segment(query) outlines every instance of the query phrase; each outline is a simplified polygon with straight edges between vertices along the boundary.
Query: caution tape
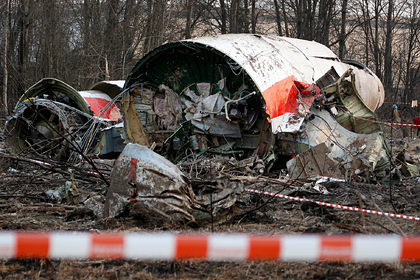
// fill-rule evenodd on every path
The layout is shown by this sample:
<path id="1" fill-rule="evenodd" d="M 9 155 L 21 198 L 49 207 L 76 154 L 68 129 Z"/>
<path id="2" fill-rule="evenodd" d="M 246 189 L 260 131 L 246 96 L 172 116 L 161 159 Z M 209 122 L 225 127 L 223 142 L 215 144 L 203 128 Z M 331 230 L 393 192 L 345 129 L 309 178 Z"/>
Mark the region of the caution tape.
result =
<path id="1" fill-rule="evenodd" d="M 395 126 L 406 126 L 418 129 L 420 129 L 420 125 L 414 124 L 398 123 L 383 123 L 385 124 Z"/>
<path id="2" fill-rule="evenodd" d="M 398 123 L 382 122 L 370 119 L 363 118 L 361 117 L 357 117 L 353 116 L 354 118 L 362 120 L 385 125 L 398 126 L 406 126 L 417 129 L 420 129 L 420 124 L 412 124 L 402 123 Z"/>
<path id="3" fill-rule="evenodd" d="M 385 102 L 383 103 L 389 104 L 404 105 L 412 105 L 412 102 Z"/>
<path id="4" fill-rule="evenodd" d="M 245 189 L 246 191 L 261 194 L 288 199 L 303 202 L 311 202 L 315 203 L 319 205 L 325 206 L 342 209 L 353 211 L 379 215 L 405 219 L 420 221 L 419 217 L 410 216 L 397 214 L 382 212 L 373 210 L 361 209 L 361 208 L 345 206 L 323 202 L 303 198 L 295 197 L 284 195 L 272 193 L 259 190 L 251 189 Z"/>
<path id="5" fill-rule="evenodd" d="M 110 233 L 56 232 L 45 233 L 33 232 L 4 232 L 0 233 L 0 258 L 7 259 L 113 259 L 136 260 L 175 260 L 196 259 L 214 261 L 274 260 L 291 262 L 306 261 L 312 262 L 323 261 L 346 262 L 420 262 L 420 237 L 404 237 L 393 235 L 325 235 L 308 234 L 294 235 L 258 235 L 236 234 L 198 234 L 152 233 Z"/>

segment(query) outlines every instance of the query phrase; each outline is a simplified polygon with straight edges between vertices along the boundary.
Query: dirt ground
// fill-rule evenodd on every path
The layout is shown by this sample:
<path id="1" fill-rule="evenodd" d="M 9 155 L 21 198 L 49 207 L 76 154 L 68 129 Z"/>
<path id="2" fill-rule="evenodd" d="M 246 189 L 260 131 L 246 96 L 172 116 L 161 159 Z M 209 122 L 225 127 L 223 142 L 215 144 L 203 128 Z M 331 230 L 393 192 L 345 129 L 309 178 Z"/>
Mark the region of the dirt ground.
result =
<path id="1" fill-rule="evenodd" d="M 92 211 L 82 203 L 73 204 L 47 195 L 48 191 L 57 190 L 68 178 L 53 168 L 48 169 L 33 162 L 29 162 L 23 157 L 8 156 L 3 143 L 0 143 L 1 152 L 0 161 L 0 226 L 2 230 L 36 230 L 40 231 L 67 230 L 96 232 L 141 231 L 216 232 L 234 232 L 276 234 L 288 233 L 363 234 L 381 234 L 414 235 L 419 233 L 419 222 L 324 207 L 313 203 L 305 203 L 253 194 L 249 204 L 237 203 L 237 214 L 221 223 L 211 223 L 195 228 L 186 225 L 157 223 L 153 219 L 132 215 L 122 215 L 121 217 L 100 219 L 96 217 Z M 384 263 L 318 263 L 246 262 L 164 261 L 148 262 L 144 261 L 36 260 L 0 260 L 0 278 L 6 279 L 218 279 L 420 279 L 420 264 Z M 331 182 L 323 184 L 329 193 L 325 194 L 298 187 L 286 187 L 275 183 L 279 175 L 277 171 L 261 177 L 257 182 L 243 182 L 248 187 L 275 192 L 282 190 L 289 195 L 338 204 L 420 217 L 420 206 L 417 197 L 420 193 L 420 185 L 417 177 L 402 179 L 391 184 L 344 182 Z M 76 172 L 75 174 L 81 201 L 87 197 L 102 196 L 106 193 L 106 185 L 96 176 L 82 176 Z M 393 155 L 404 148 L 415 150 L 420 146 L 415 134 L 408 138 L 401 139 L 398 132 L 393 132 Z"/>

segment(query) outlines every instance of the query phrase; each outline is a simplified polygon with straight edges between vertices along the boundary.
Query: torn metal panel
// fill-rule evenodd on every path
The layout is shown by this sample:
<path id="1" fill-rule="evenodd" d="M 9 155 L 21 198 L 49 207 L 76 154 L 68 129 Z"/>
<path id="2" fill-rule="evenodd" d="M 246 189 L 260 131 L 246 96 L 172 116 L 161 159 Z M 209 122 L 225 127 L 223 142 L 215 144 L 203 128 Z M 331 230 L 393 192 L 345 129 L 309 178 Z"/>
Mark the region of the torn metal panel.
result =
<path id="1" fill-rule="evenodd" d="M 322 143 L 298 155 L 286 163 L 289 171 L 289 175 L 291 179 L 306 178 L 312 178 L 318 176 L 325 176 L 339 178 L 344 178 L 344 175 L 341 171 L 341 164 L 331 159 L 328 155 L 330 152 L 327 147 L 325 143 Z"/>
<path id="2" fill-rule="evenodd" d="M 308 138 L 302 138 L 309 147 L 314 147 L 324 142 L 330 151 L 329 157 L 345 166 L 349 165 L 355 172 L 370 171 L 370 172 L 379 171 L 389 166 L 389 159 L 388 150 L 382 133 L 359 134 L 349 131 L 343 127 L 325 110 L 312 109 L 314 118 L 305 124 L 304 131 Z"/>
<path id="3" fill-rule="evenodd" d="M 272 127 L 272 131 L 274 134 L 287 132 L 292 133 L 298 131 L 302 125 L 304 120 L 305 120 L 305 117 L 297 113 L 284 113 L 284 114 L 275 118 L 271 120 Z"/>
<path id="4" fill-rule="evenodd" d="M 220 120 L 220 119 L 216 117 L 212 119 L 210 118 L 203 119 L 200 123 L 200 121 L 192 120 L 191 121 L 192 124 L 204 132 L 206 132 L 212 135 L 229 137 L 236 138 L 241 138 L 241 132 L 239 126 L 240 125 L 236 123 L 230 123 L 225 120 Z"/>
<path id="5" fill-rule="evenodd" d="M 96 90 L 84 91 L 79 92 L 60 80 L 49 78 L 38 82 L 27 90 L 18 101 L 13 115 L 9 116 L 4 129 L 7 145 L 11 146 L 14 152 L 26 152 L 44 156 L 48 156 L 55 159 L 72 161 L 77 158 L 75 152 L 89 154 L 102 136 L 99 131 L 103 128 L 111 126 L 114 122 L 122 122 L 120 111 L 115 104 L 116 100 L 111 98 L 115 93 L 117 84 L 105 89 L 111 92 L 111 96 L 104 92 Z"/>
<path id="6" fill-rule="evenodd" d="M 109 95 L 97 90 L 91 90 L 87 91 L 81 91 L 77 92 L 86 100 L 94 114 L 94 116 L 115 122 L 122 121 L 122 117 L 119 110 Z"/>
<path id="7" fill-rule="evenodd" d="M 121 89 L 124 87 L 125 81 L 123 80 L 116 80 L 114 81 L 102 81 L 93 85 L 89 90 L 96 90 L 105 93 L 112 99 L 116 97 L 121 93 Z"/>
<path id="8" fill-rule="evenodd" d="M 356 78 L 352 70 L 349 70 L 341 77 L 336 81 L 323 89 L 323 95 L 317 98 L 316 106 L 319 108 L 324 108 L 330 111 L 341 125 L 347 129 L 356 133 L 367 134 L 381 131 L 381 127 L 377 122 L 376 114 L 366 105 L 360 96 L 355 86 Z"/>
<path id="9" fill-rule="evenodd" d="M 109 127 L 100 130 L 101 135 L 99 141 L 95 146 L 91 153 L 92 154 L 97 155 L 103 157 L 113 157 L 123 151 L 125 144 L 124 135 L 123 137 L 124 130 L 123 123 L 119 123 L 119 124 Z"/>
<path id="10" fill-rule="evenodd" d="M 191 221 L 195 220 L 191 213 L 193 204 L 194 194 L 188 183 L 184 180 L 182 172 L 172 163 L 156 153 L 141 145 L 128 143 L 115 163 L 111 175 L 111 183 L 106 197 L 105 208 L 105 217 L 113 217 L 118 216 L 129 203 L 134 203 L 139 202 L 164 215 L 168 218 L 174 221 L 179 222 L 185 219 Z"/>
<path id="11" fill-rule="evenodd" d="M 36 83 L 27 90 L 25 92 L 18 101 L 15 110 L 25 101 L 31 98 L 40 97 L 38 98 L 51 100 L 63 103 L 68 103 L 68 105 L 72 106 L 88 114 L 91 114 L 91 109 L 90 111 L 89 105 L 83 97 L 72 87 L 60 80 L 52 78 L 46 78 Z"/>
<path id="12" fill-rule="evenodd" d="M 343 60 L 341 61 L 353 67 L 350 67 L 355 75 L 355 86 L 357 91 L 362 98 L 367 107 L 373 111 L 376 111 L 384 102 L 385 97 L 385 93 L 383 85 L 379 78 L 365 65 L 357 61 L 351 60 Z"/>

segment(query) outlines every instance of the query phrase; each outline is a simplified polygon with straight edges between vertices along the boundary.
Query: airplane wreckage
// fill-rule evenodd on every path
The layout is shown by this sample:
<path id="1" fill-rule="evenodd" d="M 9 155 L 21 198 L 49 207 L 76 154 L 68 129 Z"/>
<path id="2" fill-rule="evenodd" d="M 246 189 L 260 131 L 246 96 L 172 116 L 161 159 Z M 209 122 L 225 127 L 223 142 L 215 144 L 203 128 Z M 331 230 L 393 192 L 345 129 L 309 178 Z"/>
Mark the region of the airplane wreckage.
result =
<path id="1" fill-rule="evenodd" d="M 100 82 L 94 85 L 91 89 L 83 91 L 77 91 L 72 87 L 62 81 L 52 78 L 47 78 L 38 82 L 27 90 L 19 100 L 14 109 L 14 114 L 7 119 L 4 131 L 6 145 L 10 146 L 15 153 L 28 153 L 52 158 L 56 160 L 65 160 L 73 163 L 80 159 L 79 154 L 104 155 L 121 152 L 123 148 L 123 138 L 111 137 L 122 134 L 122 125 L 115 125 L 122 122 L 120 111 L 116 104 L 118 98 L 125 81 Z M 113 134 L 110 138 L 118 138 L 109 140 L 109 134 Z"/>
<path id="2" fill-rule="evenodd" d="M 144 56 L 131 71 L 122 88 L 108 95 L 102 86 L 101 96 L 111 101 L 95 108 L 86 95 L 54 79 L 45 79 L 29 89 L 17 104 L 14 115 L 9 118 L 5 130 L 6 142 L 17 151 L 32 149 L 37 153 L 48 152 L 57 158 L 74 159 L 74 149 L 64 150 L 70 145 L 62 143 L 65 136 L 86 155 L 106 156 L 104 149 L 114 137 L 106 138 L 104 132 L 117 128 L 125 131 L 117 136 L 120 143 L 114 152 L 122 151 L 113 167 L 105 204 L 99 215 L 114 217 L 122 213 L 126 206 L 135 204 L 142 209 L 150 209 L 171 220 L 203 221 L 227 211 L 244 192 L 238 184 L 217 184 L 206 191 L 191 187 L 191 178 L 187 179 L 180 169 L 183 163 L 200 158 L 222 157 L 244 162 L 259 176 L 274 169 L 286 170 L 291 179 L 305 179 L 322 176 L 346 179 L 356 175 L 380 179 L 389 173 L 391 157 L 375 113 L 384 102 L 384 88 L 379 79 L 365 66 L 355 61 L 340 60 L 330 49 L 316 42 L 282 37 L 245 34 L 228 34 L 187 40 L 162 45 Z M 115 102 L 121 106 L 122 124 L 117 113 L 111 118 Z M 55 144 L 50 141 L 47 148 L 42 141 L 46 139 L 59 139 Z M 121 142 L 123 138 L 127 144 L 123 150 Z"/>
<path id="3" fill-rule="evenodd" d="M 164 143 L 161 150 L 165 157 L 176 163 L 184 159 L 187 150 L 191 150 L 196 154 L 205 153 L 238 154 L 246 158 L 253 155 L 262 160 L 267 171 L 274 163 L 280 164 L 292 159 L 288 166 L 290 175 L 308 177 L 315 175 L 334 175 L 341 177 L 345 175 L 344 171 L 359 173 L 363 172 L 380 173 L 389 165 L 388 152 L 374 111 L 382 105 L 384 98 L 383 84 L 369 69 L 354 61 L 340 61 L 330 49 L 318 43 L 289 38 L 235 34 L 201 38 L 163 45 L 142 58 L 129 75 L 124 86 L 125 92 L 123 113 L 127 138 L 132 142 L 147 146 L 151 141 Z M 313 162 L 307 169 L 302 166 L 302 155 L 305 162 L 311 158 Z M 320 157 L 319 152 L 326 156 L 322 163 L 317 161 Z"/>

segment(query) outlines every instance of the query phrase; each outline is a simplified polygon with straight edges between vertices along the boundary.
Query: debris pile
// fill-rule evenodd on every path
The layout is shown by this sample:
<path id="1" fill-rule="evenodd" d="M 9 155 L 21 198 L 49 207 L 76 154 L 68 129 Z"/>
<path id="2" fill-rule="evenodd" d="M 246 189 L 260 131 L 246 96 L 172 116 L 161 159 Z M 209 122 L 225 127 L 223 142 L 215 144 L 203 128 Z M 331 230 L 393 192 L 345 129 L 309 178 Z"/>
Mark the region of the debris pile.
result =
<path id="1" fill-rule="evenodd" d="M 390 172 L 410 177 L 418 174 L 418 163 L 404 156 L 403 150 L 397 158 L 398 163 L 396 167 L 374 110 L 383 103 L 383 86 L 370 70 L 352 61 L 341 62 L 328 48 L 317 43 L 288 38 L 247 35 L 223 35 L 163 45 L 142 58 L 129 75 L 123 87 L 114 87 L 106 94 L 104 85 L 88 91 L 78 92 L 62 82 L 54 79 L 45 79 L 29 89 L 17 104 L 16 111 L 7 121 L 5 130 L 6 142 L 15 152 L 25 152 L 40 158 L 27 157 L 28 162 L 40 161 L 42 168 L 61 174 L 61 187 L 48 192 L 49 199 L 64 199 L 69 203 L 84 203 L 99 219 L 108 219 L 129 214 L 140 219 L 158 220 L 164 223 L 200 226 L 225 222 L 247 213 L 256 196 L 244 191 L 251 185 L 256 189 L 276 188 L 276 192 L 331 194 L 320 182 L 320 178 L 329 178 L 328 182 L 390 182 Z M 86 177 L 88 182 L 103 186 L 103 191 L 83 198 L 75 180 L 82 180 L 79 166 L 84 164 L 95 179 Z M 99 169 L 95 157 L 117 159 L 106 172 Z M 22 159 L 7 153 L 7 158 Z M 121 116 L 116 104 L 122 105 Z M 67 163 L 59 167 L 58 161 Z"/>

